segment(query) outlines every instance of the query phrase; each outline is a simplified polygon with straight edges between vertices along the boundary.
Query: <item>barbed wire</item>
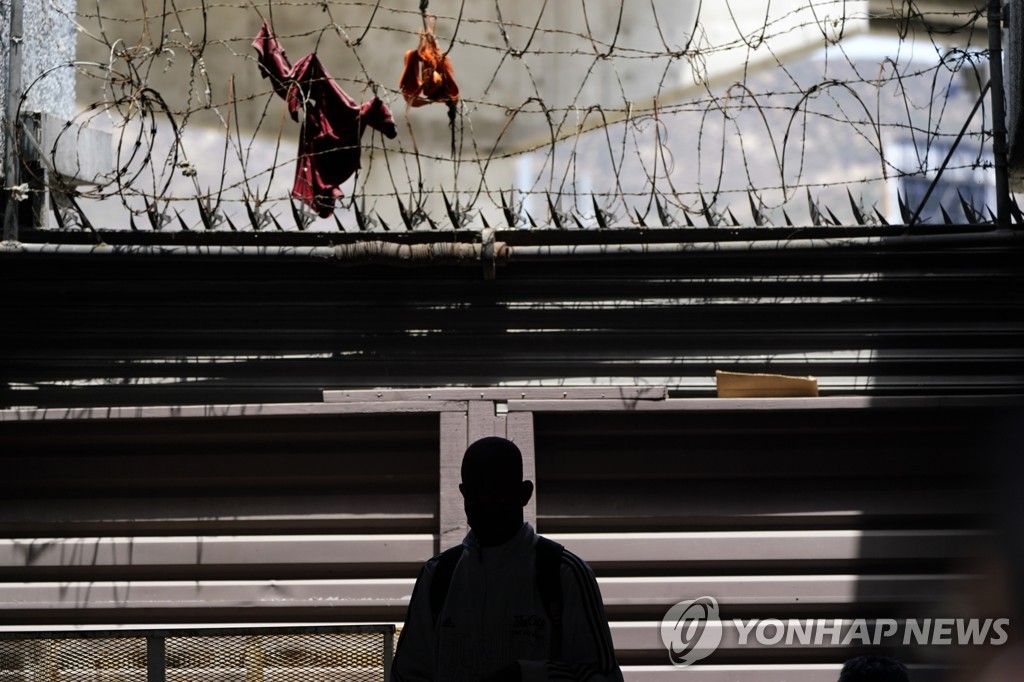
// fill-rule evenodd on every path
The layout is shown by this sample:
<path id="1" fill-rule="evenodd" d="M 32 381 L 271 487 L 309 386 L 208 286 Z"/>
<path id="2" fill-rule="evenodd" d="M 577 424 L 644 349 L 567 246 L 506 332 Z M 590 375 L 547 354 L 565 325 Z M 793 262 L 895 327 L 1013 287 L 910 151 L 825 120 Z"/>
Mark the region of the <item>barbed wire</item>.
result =
<path id="1" fill-rule="evenodd" d="M 54 73 L 74 68 L 79 90 L 78 113 L 61 135 L 92 127 L 111 135 L 112 167 L 89 184 L 72 183 L 53 170 L 60 138 L 27 162 L 31 191 L 54 194 L 56 227 L 155 230 L 355 230 L 479 229 L 487 226 L 591 228 L 695 224 L 734 226 L 907 222 L 928 184 L 945 172 L 947 195 L 919 216 L 926 221 L 982 221 L 991 190 L 990 129 L 984 98 L 988 64 L 982 4 L 932 13 L 910 0 L 873 14 L 873 3 L 832 0 L 685 2 L 654 0 L 537 0 L 512 4 L 498 0 L 237 0 L 80 0 L 74 14 L 50 2 L 79 33 L 78 55 L 27 84 L 23 102 Z M 266 78 L 267 63 L 252 46 L 263 23 L 293 63 L 311 53 L 356 104 L 378 98 L 392 114 L 397 136 L 393 139 L 366 127 L 367 111 L 356 117 L 358 131 L 327 147 L 306 138 L 331 102 L 312 99 L 317 81 L 301 81 L 291 72 Z M 401 91 L 399 80 L 429 23 L 458 83 L 457 96 L 438 94 L 451 116 Z M 318 181 L 338 171 L 339 150 L 362 157 L 354 178 L 303 196 L 292 182 L 298 168 Z M 416 73 L 437 80 L 441 67 L 425 65 Z"/>

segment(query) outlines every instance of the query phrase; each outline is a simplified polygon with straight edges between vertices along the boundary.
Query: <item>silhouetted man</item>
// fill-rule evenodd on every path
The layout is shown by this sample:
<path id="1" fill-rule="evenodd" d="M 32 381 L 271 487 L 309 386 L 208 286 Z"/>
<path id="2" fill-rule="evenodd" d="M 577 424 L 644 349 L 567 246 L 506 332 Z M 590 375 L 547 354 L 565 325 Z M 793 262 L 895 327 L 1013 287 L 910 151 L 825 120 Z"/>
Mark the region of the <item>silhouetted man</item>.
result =
<path id="1" fill-rule="evenodd" d="M 523 480 L 522 454 L 511 441 L 490 436 L 472 443 L 463 458 L 461 490 L 470 531 L 461 545 L 431 559 L 422 568 L 412 596 L 392 670 L 392 682 L 510 682 L 558 679 L 621 682 L 622 676 L 616 661 L 599 588 L 589 566 L 569 551 L 539 535 L 524 521 L 523 509 L 533 495 L 533 482 Z"/>

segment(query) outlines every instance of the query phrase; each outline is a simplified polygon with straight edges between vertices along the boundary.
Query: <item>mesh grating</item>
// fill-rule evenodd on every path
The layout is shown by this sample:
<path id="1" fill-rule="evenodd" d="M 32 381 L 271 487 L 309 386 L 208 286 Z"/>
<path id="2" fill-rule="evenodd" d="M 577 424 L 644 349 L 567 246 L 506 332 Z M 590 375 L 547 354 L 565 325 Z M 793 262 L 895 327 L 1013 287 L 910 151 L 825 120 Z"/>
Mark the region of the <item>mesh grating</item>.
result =
<path id="1" fill-rule="evenodd" d="M 146 642 L 144 638 L 117 638 L 0 640 L 0 682 L 75 682 L 88 680 L 92 682 L 145 682 L 147 669 Z"/>
<path id="2" fill-rule="evenodd" d="M 211 638 L 205 637 L 176 637 L 167 639 L 167 682 L 310 682 L 320 680 L 383 680 L 384 652 L 383 636 L 373 633 L 342 633 L 336 634 L 288 635 L 258 635 Z"/>
<path id="3" fill-rule="evenodd" d="M 393 643 L 390 627 L 382 628 L 354 628 L 348 631 L 287 633 L 245 632 L 233 631 L 229 634 L 190 633 L 186 636 L 168 632 L 158 636 L 148 633 L 146 637 L 116 637 L 0 638 L 0 682 L 247 682 L 382 682 L 385 678 L 385 651 L 389 661 Z M 148 670 L 147 650 L 164 663 Z"/>

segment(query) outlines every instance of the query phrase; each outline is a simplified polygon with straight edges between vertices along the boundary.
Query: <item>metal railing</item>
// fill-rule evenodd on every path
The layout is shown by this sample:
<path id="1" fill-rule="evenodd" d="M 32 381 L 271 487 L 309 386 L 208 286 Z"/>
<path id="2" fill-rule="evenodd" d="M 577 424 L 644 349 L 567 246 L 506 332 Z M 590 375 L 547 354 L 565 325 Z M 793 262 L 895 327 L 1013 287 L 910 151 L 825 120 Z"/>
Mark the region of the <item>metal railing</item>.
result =
<path id="1" fill-rule="evenodd" d="M 0 632 L 0 682 L 218 682 L 378 682 L 389 679 L 394 647 L 395 626 L 385 625 L 289 627 L 43 632 Z"/>

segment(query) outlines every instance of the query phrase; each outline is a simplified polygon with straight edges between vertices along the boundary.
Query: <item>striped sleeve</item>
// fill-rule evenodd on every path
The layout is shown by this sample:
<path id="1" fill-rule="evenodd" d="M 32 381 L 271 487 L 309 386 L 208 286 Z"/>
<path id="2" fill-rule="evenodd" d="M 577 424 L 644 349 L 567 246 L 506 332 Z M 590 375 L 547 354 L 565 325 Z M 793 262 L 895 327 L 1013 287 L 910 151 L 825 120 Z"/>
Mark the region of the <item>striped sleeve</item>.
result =
<path id="1" fill-rule="evenodd" d="M 390 682 L 429 682 L 433 680 L 433 635 L 434 625 L 430 608 L 430 583 L 436 562 L 428 562 L 421 569 L 413 590 L 392 666 Z"/>
<path id="2" fill-rule="evenodd" d="M 595 576 L 589 566 L 580 558 L 566 550 L 562 554 L 561 577 L 562 581 L 563 623 L 562 660 L 546 662 L 548 680 L 569 680 L 579 682 L 622 682 L 622 674 L 617 662 L 601 595 Z"/>

